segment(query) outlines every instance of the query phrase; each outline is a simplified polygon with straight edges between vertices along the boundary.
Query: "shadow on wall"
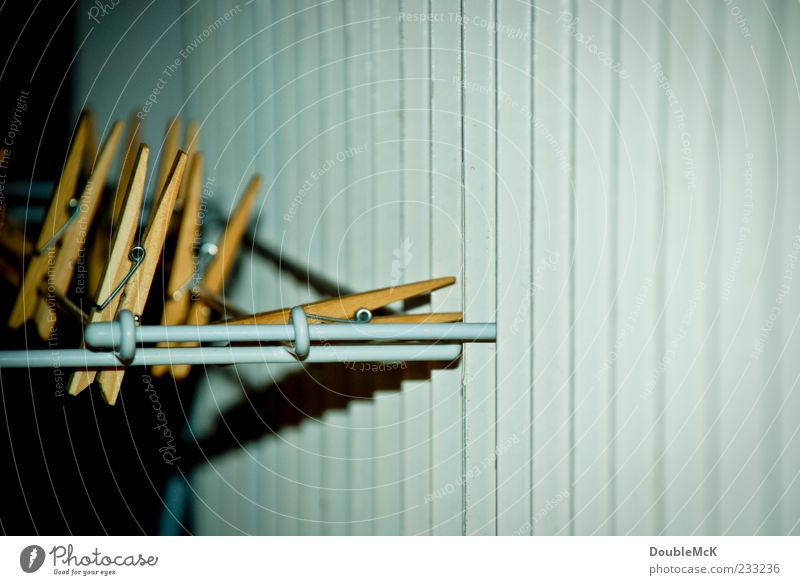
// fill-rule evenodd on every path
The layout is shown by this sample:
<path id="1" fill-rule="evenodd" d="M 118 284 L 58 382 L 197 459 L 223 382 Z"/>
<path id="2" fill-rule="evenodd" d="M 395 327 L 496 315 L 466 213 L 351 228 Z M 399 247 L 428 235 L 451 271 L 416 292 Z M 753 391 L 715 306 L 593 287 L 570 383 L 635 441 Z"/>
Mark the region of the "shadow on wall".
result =
<path id="1" fill-rule="evenodd" d="M 211 459 L 240 449 L 242 444 L 253 441 L 270 434 L 278 434 L 287 427 L 299 425 L 305 418 L 319 419 L 325 411 L 347 408 L 351 401 L 370 400 L 376 391 L 400 391 L 402 381 L 430 379 L 433 370 L 457 367 L 457 362 L 411 362 L 386 365 L 385 371 L 378 371 L 377 364 L 364 363 L 348 364 L 311 364 L 277 382 L 262 388 L 244 386 L 244 382 L 237 376 L 233 383 L 243 386 L 244 394 L 243 400 L 220 415 L 208 437 L 182 445 L 183 460 L 180 466 L 185 476 L 195 467 Z M 234 378 L 233 369 L 225 369 Z"/>

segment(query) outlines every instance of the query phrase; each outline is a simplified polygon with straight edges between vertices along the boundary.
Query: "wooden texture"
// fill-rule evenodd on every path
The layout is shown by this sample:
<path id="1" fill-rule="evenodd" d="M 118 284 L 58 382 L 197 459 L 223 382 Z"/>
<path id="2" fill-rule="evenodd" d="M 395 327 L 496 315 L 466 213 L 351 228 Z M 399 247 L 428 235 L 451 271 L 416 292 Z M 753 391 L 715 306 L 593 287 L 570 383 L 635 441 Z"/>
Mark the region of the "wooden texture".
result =
<path id="1" fill-rule="evenodd" d="M 117 309 L 117 316 L 122 310 L 127 310 L 138 316 L 144 309 L 163 248 L 176 198 L 179 191 L 186 164 L 186 154 L 179 150 L 162 193 L 154 205 L 142 243 L 147 254 L 134 275 L 125 287 Z M 102 371 L 96 378 L 107 403 L 114 405 L 118 397 L 125 371 L 123 367 Z"/>
<path id="2" fill-rule="evenodd" d="M 132 171 L 132 175 L 124 197 L 120 217 L 114 228 L 114 234 L 110 252 L 99 286 L 95 301 L 102 304 L 116 288 L 129 271 L 133 263 L 128 257 L 139 227 L 139 221 L 143 203 L 149 151 L 148 146 L 140 145 Z M 68 386 L 69 395 L 77 395 L 94 381 L 97 370 L 75 370 L 70 378 Z M 120 295 L 116 295 L 102 310 L 94 307 L 89 316 L 89 323 L 114 320 L 120 300 Z"/>
<path id="3" fill-rule="evenodd" d="M 116 197 L 114 203 L 113 217 L 113 222 L 116 223 L 122 211 L 127 190 L 130 182 L 130 178 L 134 170 L 138 156 L 138 147 L 141 141 L 141 132 L 142 122 L 134 113 L 130 117 L 123 155 L 122 165 L 116 191 Z"/>
<path id="4" fill-rule="evenodd" d="M 211 260 L 201 281 L 200 288 L 208 291 L 212 295 L 218 296 L 223 293 L 225 279 L 234 265 L 249 221 L 251 211 L 262 183 L 262 178 L 255 174 L 246 188 L 241 200 L 229 222 L 219 242 L 217 255 Z M 209 305 L 201 300 L 194 300 L 189 306 L 186 320 L 187 324 L 196 325 L 203 325 L 209 322 L 211 314 Z M 176 380 L 184 379 L 191 370 L 191 366 L 184 364 L 177 364 L 171 367 L 173 376 Z M 180 346 L 193 346 L 185 343 Z"/>
<path id="5" fill-rule="evenodd" d="M 423 295 L 455 283 L 455 277 L 444 277 L 429 280 L 332 298 L 307 304 L 302 306 L 307 313 L 340 319 L 350 319 L 354 318 L 356 311 L 361 308 L 372 310 L 400 301 Z M 226 321 L 230 324 L 285 324 L 289 322 L 291 315 L 291 307 L 262 313 L 243 318 Z M 320 322 L 316 319 L 309 318 L 309 322 Z"/>
<path id="6" fill-rule="evenodd" d="M 159 164 L 158 169 L 157 180 L 154 192 L 160 194 L 162 193 L 170 172 L 172 165 L 181 143 L 181 131 L 182 125 L 180 119 L 176 117 L 171 119 L 168 124 L 165 135 L 164 140 L 158 153 Z"/>
<path id="7" fill-rule="evenodd" d="M 200 126 L 197 121 L 191 120 L 187 125 L 185 133 L 184 142 L 182 150 L 187 154 L 190 166 L 190 173 L 194 154 L 199 153 L 200 139 Z M 182 210 L 191 186 L 191 181 L 184 181 L 175 206 L 176 211 Z M 201 172 L 200 182 L 202 185 L 202 174 Z"/>
<path id="8" fill-rule="evenodd" d="M 183 208 L 180 212 L 180 224 L 175 248 L 161 323 L 163 325 L 178 325 L 186 323 L 192 299 L 190 288 L 194 274 L 195 264 L 195 242 L 199 240 L 201 225 L 198 215 L 201 199 L 203 171 L 204 164 L 202 154 L 196 153 L 192 157 L 187 181 L 184 182 L 188 188 L 180 190 L 186 193 Z M 151 370 L 154 376 L 162 376 L 170 370 L 168 365 L 154 365 Z M 171 347 L 177 344 L 166 342 L 158 345 L 165 347 Z"/>
<path id="9" fill-rule="evenodd" d="M 70 211 L 67 204 L 74 197 L 90 129 L 91 121 L 86 113 L 80 120 L 66 159 L 62 173 L 42 225 L 41 231 L 36 242 L 37 248 L 42 248 L 61 228 L 70 217 Z M 38 303 L 38 287 L 48 270 L 48 265 L 52 263 L 49 258 L 54 259 L 56 249 L 52 249 L 39 255 L 35 255 L 30 258 L 30 264 L 26 266 L 23 261 L 23 281 L 8 322 L 10 328 L 20 328 L 26 321 L 34 316 Z"/>
<path id="10" fill-rule="evenodd" d="M 99 209 L 106 183 L 123 130 L 124 124 L 118 121 L 114 125 L 99 154 L 79 200 L 77 216 L 63 233 L 53 265 L 48 271 L 48 287 L 66 296 L 81 257 L 84 252 L 89 234 L 94 227 L 94 220 Z M 57 313 L 43 297 L 39 302 L 35 316 L 38 333 L 44 340 L 49 338 L 57 323 Z M 78 281 L 75 292 L 80 295 L 86 295 L 88 284 L 85 279 Z M 82 269 L 87 270 L 85 254 Z"/>
<path id="11" fill-rule="evenodd" d="M 27 239 L 23 228 L 14 224 L 6 223 L 0 227 L 0 247 L 4 248 L 9 254 L 20 260 L 20 265 L 23 258 L 28 258 L 34 253 L 35 249 L 32 243 Z"/>
<path id="12" fill-rule="evenodd" d="M 107 264 L 114 228 L 120 216 L 129 184 L 133 167 L 138 155 L 138 147 L 140 143 L 140 135 L 142 121 L 133 112 L 128 123 L 127 133 L 122 152 L 122 158 L 119 179 L 114 190 L 113 204 L 100 212 L 101 223 L 92 235 L 92 244 L 88 255 L 89 259 L 89 266 L 88 275 L 90 296 L 96 296 L 104 272 Z"/>
<path id="13" fill-rule="evenodd" d="M 195 154 L 192 159 L 187 182 L 189 186 L 184 207 L 181 212 L 181 220 L 172 263 L 167 291 L 168 295 L 165 305 L 162 321 L 163 325 L 182 324 L 185 320 L 191 297 L 187 285 L 190 281 L 194 273 L 194 243 L 198 240 L 201 226 L 198 215 L 202 188 L 203 166 L 203 158 L 201 154 Z"/>

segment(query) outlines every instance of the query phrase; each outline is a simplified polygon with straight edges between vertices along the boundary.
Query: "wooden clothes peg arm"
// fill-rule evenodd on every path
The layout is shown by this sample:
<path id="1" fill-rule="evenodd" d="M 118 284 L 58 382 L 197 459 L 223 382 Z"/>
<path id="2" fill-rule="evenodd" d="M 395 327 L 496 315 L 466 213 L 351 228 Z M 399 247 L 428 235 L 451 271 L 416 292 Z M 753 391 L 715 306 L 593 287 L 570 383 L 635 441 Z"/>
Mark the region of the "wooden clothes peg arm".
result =
<path id="1" fill-rule="evenodd" d="M 121 122 L 115 122 L 110 134 L 102 148 L 79 201 L 76 217 L 65 231 L 52 269 L 48 271 L 48 284 L 61 294 L 66 295 L 74 273 L 82 249 L 86 247 L 87 233 L 91 228 L 98 209 L 124 126 Z M 57 321 L 57 316 L 53 307 L 48 303 L 46 298 L 40 298 L 36 313 L 36 325 L 42 339 L 48 339 Z"/>
<path id="2" fill-rule="evenodd" d="M 26 238 L 22 227 L 17 225 L 9 224 L 5 224 L 0 231 L 0 245 L 13 259 L 20 260 L 31 257 L 35 251 L 33 244 Z"/>
<path id="3" fill-rule="evenodd" d="M 36 245 L 37 250 L 41 250 L 66 223 L 70 217 L 68 202 L 74 198 L 78 179 L 90 130 L 91 118 L 85 113 L 80 120 L 66 159 L 63 171 L 56 187 L 48 210 L 45 216 Z M 13 329 L 21 327 L 26 321 L 34 316 L 38 305 L 38 291 L 40 283 L 46 275 L 48 267 L 48 254 L 54 255 L 55 250 L 32 255 L 24 272 L 22 283 L 7 324 Z"/>
<path id="4" fill-rule="evenodd" d="M 181 218 L 172 266 L 167 289 L 168 295 L 165 301 L 161 325 L 181 325 L 187 322 L 191 301 L 190 286 L 194 273 L 195 264 L 194 255 L 194 245 L 199 236 L 200 229 L 199 214 L 204 163 L 202 154 L 196 152 L 193 156 L 189 171 L 184 206 L 180 213 Z M 151 368 L 152 374 L 157 377 L 166 374 L 170 367 L 163 365 L 156 365 Z M 167 342 L 159 344 L 162 348 L 175 345 Z"/>
<path id="5" fill-rule="evenodd" d="M 141 141 L 140 134 L 142 121 L 138 118 L 136 114 L 132 114 L 129 122 L 128 131 L 125 143 L 125 149 L 123 153 L 123 161 L 118 183 L 112 218 L 112 223 L 116 224 L 120 217 L 132 174 L 139 159 L 139 149 Z"/>
<path id="6" fill-rule="evenodd" d="M 113 205 L 108 205 L 106 210 L 101 210 L 99 218 L 102 222 L 102 226 L 95 230 L 90 250 L 88 254 L 89 263 L 88 278 L 88 295 L 93 298 L 97 296 L 101 279 L 106 267 L 110 251 L 114 228 L 119 220 L 133 168 L 138 156 L 139 145 L 141 144 L 140 135 L 141 120 L 134 114 L 132 114 L 128 126 L 127 135 L 122 148 L 122 161 L 120 174 L 113 195 Z"/>
<path id="7" fill-rule="evenodd" d="M 181 131 L 181 119 L 176 117 L 171 119 L 168 124 L 164 141 L 159 158 L 159 167 L 155 192 L 161 194 L 163 190 L 171 170 L 171 166 L 179 150 Z"/>
<path id="8" fill-rule="evenodd" d="M 378 324 L 381 323 L 453 323 L 463 321 L 463 314 L 460 312 L 443 312 L 441 313 L 420 313 L 396 315 L 387 315 L 373 316 L 370 322 Z"/>
<path id="9" fill-rule="evenodd" d="M 165 305 L 162 320 L 162 325 L 172 325 L 185 323 L 191 299 L 187 284 L 191 282 L 194 272 L 194 245 L 198 241 L 200 233 L 200 227 L 199 213 L 200 209 L 204 160 L 201 154 L 197 153 L 192 156 L 187 180 L 188 188 L 184 207 L 181 212 L 180 222 L 173 260 L 168 285 L 168 295 Z"/>
<path id="10" fill-rule="evenodd" d="M 199 153 L 199 124 L 192 120 L 187 125 L 184 141 L 183 150 L 186 154 L 189 162 L 189 170 L 191 173 L 191 167 L 194 155 Z M 175 204 L 175 212 L 181 211 L 186 201 L 190 185 L 189 181 L 184 181 Z M 202 182 L 202 175 L 200 181 Z M 174 215 L 178 215 L 176 212 Z"/>
<path id="11" fill-rule="evenodd" d="M 142 244 L 145 250 L 144 259 L 126 286 L 122 294 L 115 317 L 123 310 L 127 310 L 139 316 L 144 309 L 152 284 L 167 234 L 176 198 L 181 186 L 187 158 L 184 152 L 179 150 L 165 185 L 163 193 L 154 204 Z M 116 402 L 126 370 L 122 367 L 116 369 L 104 370 L 97 375 L 97 380 L 106 401 L 111 405 Z"/>
<path id="12" fill-rule="evenodd" d="M 380 289 L 338 297 L 331 298 L 304 305 L 303 309 L 308 313 L 310 323 L 319 323 L 324 321 L 313 317 L 312 314 L 337 319 L 353 319 L 359 309 L 364 308 L 371 311 L 393 303 L 429 293 L 455 283 L 455 277 L 443 277 L 399 286 Z M 456 322 L 462 319 L 461 313 L 426 314 L 374 317 L 372 321 L 385 323 L 400 322 Z M 285 308 L 236 319 L 225 321 L 229 324 L 288 324 L 291 316 L 291 308 Z"/>
<path id="13" fill-rule="evenodd" d="M 258 175 L 254 175 L 247 186 L 243 195 L 228 223 L 224 232 L 220 238 L 217 255 L 211 260 L 200 284 L 200 288 L 213 296 L 219 296 L 223 291 L 225 281 L 235 263 L 235 259 L 248 225 L 250 214 L 262 184 L 262 178 Z M 206 325 L 210 320 L 211 310 L 207 303 L 201 300 L 194 300 L 190 306 L 186 324 L 193 325 Z M 186 364 L 177 364 L 171 367 L 173 377 L 177 380 L 185 379 L 191 371 L 191 366 Z M 154 368 L 154 375 L 160 375 L 166 373 L 168 367 Z M 178 344 L 182 346 L 191 346 L 197 344 Z"/>
<path id="14" fill-rule="evenodd" d="M 139 220 L 143 204 L 149 151 L 148 146 L 142 145 L 138 150 L 131 177 L 120 212 L 120 218 L 115 227 L 111 250 L 97 293 L 96 303 L 100 305 L 109 300 L 103 308 L 97 306 L 92 309 L 88 319 L 89 323 L 113 320 L 120 301 L 119 295 L 108 300 L 111 294 L 128 273 L 133 265 L 129 256 L 139 225 Z M 77 395 L 95 380 L 97 370 L 75 370 L 70 379 L 68 385 L 68 394 Z"/>

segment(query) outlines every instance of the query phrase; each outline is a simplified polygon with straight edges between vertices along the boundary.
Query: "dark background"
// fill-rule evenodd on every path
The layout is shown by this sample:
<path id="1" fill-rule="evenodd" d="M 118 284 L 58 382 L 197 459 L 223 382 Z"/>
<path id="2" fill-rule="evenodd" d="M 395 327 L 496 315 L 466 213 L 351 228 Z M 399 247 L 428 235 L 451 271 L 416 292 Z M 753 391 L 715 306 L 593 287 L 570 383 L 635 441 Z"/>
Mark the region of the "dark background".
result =
<path id="1" fill-rule="evenodd" d="M 152 428 L 155 423 L 152 405 L 144 392 L 123 391 L 117 406 L 107 406 L 94 388 L 76 397 L 58 397 L 52 369 L 0 371 L 0 464 L 3 480 L 0 490 L 0 531 L 4 534 L 156 534 L 164 480 L 174 469 L 164 463 L 158 450 L 162 440 Z M 74 53 L 74 12 L 67 3 L 47 2 L 37 4 L 17 1 L 0 3 L 0 137 L 6 138 L 20 91 L 29 91 L 26 109 L 8 161 L 6 188 L 38 181 L 54 182 L 58 178 L 76 121 L 71 119 L 71 90 L 70 67 Z M 5 325 L 18 290 L 4 275 L 0 280 L 0 342 L 3 349 L 46 348 L 31 325 L 27 331 L 12 331 Z M 5 194 L 8 217 L 27 218 L 28 240 L 35 240 L 43 201 L 19 188 Z M 172 427 L 178 432 L 186 419 L 179 398 L 180 391 L 170 379 L 158 385 L 158 396 Z M 58 343 L 63 347 L 77 347 L 80 342 L 80 327 L 61 318 Z M 142 372 L 130 371 L 126 383 L 141 385 Z M 192 388 L 195 382 L 189 379 L 183 387 Z"/>

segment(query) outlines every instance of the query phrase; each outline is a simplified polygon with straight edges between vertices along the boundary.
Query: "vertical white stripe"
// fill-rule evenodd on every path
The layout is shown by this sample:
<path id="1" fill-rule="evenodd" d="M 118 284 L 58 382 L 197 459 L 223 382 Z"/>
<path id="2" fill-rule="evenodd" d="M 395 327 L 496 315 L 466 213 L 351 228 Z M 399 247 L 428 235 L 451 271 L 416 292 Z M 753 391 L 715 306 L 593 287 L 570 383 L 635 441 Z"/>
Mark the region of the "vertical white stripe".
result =
<path id="1" fill-rule="evenodd" d="M 374 284 L 372 270 L 374 263 L 374 228 L 371 217 L 373 195 L 371 185 L 372 163 L 372 92 L 370 86 L 373 63 L 370 52 L 372 32 L 371 18 L 372 3 L 354 1 L 345 2 L 346 42 L 348 56 L 346 64 L 347 104 L 347 137 L 344 149 L 354 153 L 347 160 L 347 222 L 342 232 L 342 247 L 346 255 L 347 283 L 356 290 L 369 290 Z M 351 396 L 367 398 L 353 401 L 348 405 L 350 433 L 349 441 L 350 465 L 350 494 L 351 534 L 373 534 L 374 501 L 373 456 L 373 412 L 371 396 L 365 396 L 374 385 L 359 372 L 349 371 L 347 377 L 352 387 Z"/>
<path id="2" fill-rule="evenodd" d="M 659 339 L 654 310 L 656 299 L 655 280 L 658 258 L 658 243 L 661 236 L 660 209 L 660 95 L 653 68 L 659 59 L 659 35 L 662 25 L 647 5 L 622 3 L 620 33 L 620 115 L 616 134 L 619 141 L 619 185 L 617 211 L 617 262 L 618 270 L 616 330 L 604 368 L 615 367 L 617 434 L 615 438 L 616 486 L 614 501 L 617 533 L 652 534 L 655 529 L 656 509 L 650 504 L 657 489 L 657 468 L 655 464 L 658 416 L 657 401 L 653 391 L 644 389 L 651 380 Z"/>
<path id="3" fill-rule="evenodd" d="M 260 442 L 260 463 L 262 467 L 260 471 L 261 479 L 259 484 L 264 508 L 260 513 L 259 533 L 267 535 L 277 535 L 278 514 L 282 503 L 278 500 L 277 493 L 278 480 L 277 475 L 277 462 L 278 440 L 271 434 L 264 437 Z"/>
<path id="4" fill-rule="evenodd" d="M 373 502 L 374 498 L 373 459 L 373 415 L 371 401 L 367 400 L 354 400 L 349 405 L 349 425 L 350 481 L 350 534 L 357 535 L 368 535 L 373 534 Z M 356 375 L 351 375 L 350 380 L 354 379 Z"/>
<path id="5" fill-rule="evenodd" d="M 300 451 L 298 455 L 300 462 L 300 483 L 299 487 L 300 497 L 300 519 L 299 533 L 305 535 L 313 535 L 322 533 L 322 518 L 321 495 L 323 460 L 322 455 L 322 427 L 319 420 L 311 418 L 305 418 L 300 425 Z M 316 393 L 321 389 L 309 380 L 307 392 Z"/>
<path id="6" fill-rule="evenodd" d="M 429 28 L 427 23 L 416 22 L 402 15 L 401 24 L 403 81 L 402 90 L 404 126 L 402 138 L 403 184 L 403 238 L 398 266 L 405 282 L 412 282 L 431 278 L 431 261 L 429 252 L 431 244 L 430 157 L 430 111 Z M 431 526 L 431 385 L 427 373 L 418 376 L 409 371 L 403 384 L 402 411 L 402 473 L 403 477 L 402 530 L 405 534 L 429 534 Z M 429 12 L 428 0 L 410 0 L 402 2 L 401 15 L 425 14 Z M 419 307 L 423 312 L 430 307 Z"/>
<path id="7" fill-rule="evenodd" d="M 278 534 L 285 535 L 300 535 L 300 523 L 299 519 L 302 512 L 300 508 L 300 452 L 299 442 L 300 433 L 297 427 L 284 427 L 279 434 L 279 440 L 276 466 L 279 478 L 277 494 L 279 503 Z"/>
<path id="8" fill-rule="evenodd" d="M 614 177 L 613 143 L 617 140 L 614 124 L 616 114 L 612 91 L 618 76 L 600 55 L 615 56 L 613 35 L 615 29 L 610 11 L 612 2 L 597 4 L 579 3 L 573 22 L 565 23 L 575 38 L 576 92 L 575 167 L 575 293 L 574 306 L 575 316 L 574 493 L 574 533 L 579 534 L 613 532 L 613 492 L 611 468 L 613 451 L 613 421 L 614 407 L 613 370 L 602 367 L 609 355 L 609 343 L 614 323 L 612 274 L 615 248 L 615 219 L 612 215 L 617 194 L 612 192 Z"/>
<path id="9" fill-rule="evenodd" d="M 458 19 L 451 16 L 460 14 L 460 3 L 448 0 L 431 0 L 431 14 L 442 16 L 430 21 L 431 55 L 431 185 L 432 272 L 436 276 L 456 276 L 459 280 L 457 285 L 432 293 L 432 307 L 434 311 L 462 311 L 461 294 L 462 178 L 461 97 L 458 84 L 453 84 L 454 74 L 460 79 L 461 63 L 461 29 Z M 463 447 L 461 374 L 459 363 L 432 372 L 433 401 L 432 410 L 432 530 L 433 534 L 460 534 L 463 530 Z"/>
<path id="10" fill-rule="evenodd" d="M 495 322 L 496 220 L 495 115 L 495 40 L 493 30 L 495 11 L 495 2 L 467 1 L 464 5 L 464 48 L 463 79 L 453 70 L 451 81 L 455 89 L 463 92 L 464 116 L 463 124 L 464 140 L 464 320 L 470 322 Z M 464 349 L 465 467 L 465 525 L 467 534 L 496 534 L 496 482 L 495 455 L 496 439 L 495 344 L 470 344 Z"/>
<path id="11" fill-rule="evenodd" d="M 345 61 L 344 3 L 338 0 L 321 5 L 320 22 L 322 35 L 320 39 L 320 60 L 323 66 L 321 91 L 324 98 L 322 105 L 321 150 L 324 159 L 333 165 L 324 177 L 324 207 L 319 236 L 323 244 L 322 263 L 326 276 L 338 282 L 347 282 L 347 260 L 340 246 L 340 239 L 348 223 L 346 181 L 346 164 L 340 155 L 346 148 L 347 139 L 345 102 L 346 98 Z M 347 534 L 349 516 L 348 429 L 347 413 L 343 409 L 346 399 L 341 395 L 342 387 L 338 382 L 345 369 L 339 365 L 333 365 L 326 369 L 325 387 L 320 389 L 328 409 L 323 420 L 323 487 L 322 494 L 323 533 L 335 535 Z"/>
<path id="12" fill-rule="evenodd" d="M 781 325 L 780 416 L 780 442 L 781 454 L 777 460 L 778 470 L 776 481 L 778 485 L 778 497 L 768 512 L 762 532 L 773 534 L 800 534 L 800 448 L 800 434 L 796 416 L 800 409 L 800 370 L 796 356 L 800 354 L 800 299 L 797 273 L 800 260 L 796 260 L 794 269 L 790 272 L 791 292 L 785 299 L 784 318 Z M 800 16 L 800 6 L 788 3 L 783 10 L 771 9 L 785 45 L 777 59 L 781 64 L 784 78 L 782 111 L 778 111 L 781 152 L 779 158 L 778 181 L 783 233 L 779 257 L 784 270 L 792 265 L 792 258 L 800 257 L 800 202 L 793 196 L 794 186 L 800 184 L 800 166 L 796 162 L 800 156 L 800 116 L 797 63 L 800 59 L 800 40 L 793 32 Z"/>
<path id="13" fill-rule="evenodd" d="M 401 238 L 403 208 L 403 196 L 400 190 L 402 178 L 400 132 L 400 40 L 397 2 L 384 1 L 374 5 L 372 24 L 372 50 L 374 62 L 372 86 L 373 100 L 373 174 L 372 178 L 373 204 L 369 219 L 377 229 L 377 236 L 373 243 L 374 252 L 372 273 L 377 287 L 401 285 L 402 269 L 406 247 Z M 400 428 L 400 398 L 396 390 L 391 392 L 376 392 L 374 398 L 375 430 L 374 434 L 375 452 L 374 468 L 375 486 L 375 534 L 400 534 L 400 509 L 401 495 L 400 472 L 401 459 Z M 382 382 L 399 384 L 399 370 L 393 370 L 386 373 L 363 373 L 379 388 L 383 388 Z"/>
<path id="14" fill-rule="evenodd" d="M 556 534 L 568 532 L 572 492 L 570 468 L 572 454 L 571 435 L 571 358 L 573 330 L 570 311 L 571 275 L 575 260 L 572 248 L 572 142 L 571 127 L 574 115 L 570 98 L 573 74 L 569 59 L 572 36 L 568 27 L 570 3 L 565 0 L 553 0 L 538 4 L 540 10 L 535 11 L 535 49 L 533 113 L 534 148 L 533 271 L 530 289 L 533 299 L 533 408 L 533 478 L 532 533 L 537 534 Z"/>
<path id="15" fill-rule="evenodd" d="M 533 8 L 522 3 L 499 2 L 497 6 L 497 205 L 497 318 L 498 328 L 497 351 L 497 534 L 529 534 L 531 530 L 531 397 L 532 393 L 531 366 L 532 348 L 531 325 L 532 303 L 531 239 L 532 215 L 532 99 L 533 75 L 531 59 Z"/>

